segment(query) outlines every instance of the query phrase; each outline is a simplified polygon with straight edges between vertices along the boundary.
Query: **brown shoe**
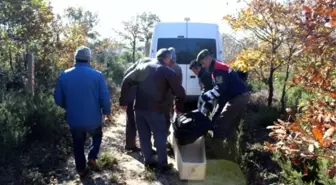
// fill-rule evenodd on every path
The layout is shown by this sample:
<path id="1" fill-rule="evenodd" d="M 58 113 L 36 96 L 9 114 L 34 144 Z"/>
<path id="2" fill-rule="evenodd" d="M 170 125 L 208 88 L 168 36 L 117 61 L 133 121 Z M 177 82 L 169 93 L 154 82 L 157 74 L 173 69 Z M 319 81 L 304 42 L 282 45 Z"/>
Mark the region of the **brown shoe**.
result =
<path id="1" fill-rule="evenodd" d="M 88 175 L 88 171 L 86 168 L 84 171 L 78 172 L 78 176 L 79 175 L 81 179 L 86 177 Z"/>
<path id="2" fill-rule="evenodd" d="M 94 171 L 98 172 L 102 170 L 101 169 L 97 163 L 97 161 L 95 160 L 89 160 L 88 163 L 89 168 Z"/>

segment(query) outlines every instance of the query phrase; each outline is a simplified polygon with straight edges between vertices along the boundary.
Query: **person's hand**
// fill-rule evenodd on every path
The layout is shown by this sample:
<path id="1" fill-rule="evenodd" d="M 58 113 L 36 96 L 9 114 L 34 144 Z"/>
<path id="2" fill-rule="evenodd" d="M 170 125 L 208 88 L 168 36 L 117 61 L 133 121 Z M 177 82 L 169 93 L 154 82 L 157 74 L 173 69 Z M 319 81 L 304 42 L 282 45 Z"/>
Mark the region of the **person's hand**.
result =
<path id="1" fill-rule="evenodd" d="M 110 121 L 112 120 L 112 116 L 110 115 L 104 115 L 104 120 L 105 122 Z"/>
<path id="2" fill-rule="evenodd" d="M 176 110 L 175 109 L 176 118 L 179 118 L 182 114 L 182 113 Z"/>
<path id="3" fill-rule="evenodd" d="M 112 123 L 112 115 L 104 115 L 104 123 L 107 124 Z"/>

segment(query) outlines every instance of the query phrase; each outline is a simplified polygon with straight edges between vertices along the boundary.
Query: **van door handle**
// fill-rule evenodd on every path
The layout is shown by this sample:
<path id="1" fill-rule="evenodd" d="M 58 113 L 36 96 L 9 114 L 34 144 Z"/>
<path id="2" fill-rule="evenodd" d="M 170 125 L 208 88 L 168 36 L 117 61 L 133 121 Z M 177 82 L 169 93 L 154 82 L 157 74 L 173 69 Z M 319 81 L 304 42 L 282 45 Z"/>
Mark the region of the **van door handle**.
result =
<path id="1" fill-rule="evenodd" d="M 192 75 L 191 74 L 190 78 L 196 78 L 196 76 Z"/>

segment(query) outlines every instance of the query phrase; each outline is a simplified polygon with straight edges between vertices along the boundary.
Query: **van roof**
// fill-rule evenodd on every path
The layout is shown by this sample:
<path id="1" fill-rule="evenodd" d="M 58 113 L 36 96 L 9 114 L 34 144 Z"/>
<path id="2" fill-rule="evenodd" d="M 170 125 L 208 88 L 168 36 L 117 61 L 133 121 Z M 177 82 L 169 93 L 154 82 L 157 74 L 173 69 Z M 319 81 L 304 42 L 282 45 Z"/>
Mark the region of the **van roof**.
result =
<path id="1" fill-rule="evenodd" d="M 216 39 L 218 36 L 219 31 L 219 27 L 218 24 L 210 23 L 206 23 L 188 22 L 188 24 L 185 23 L 187 22 L 160 22 L 155 25 L 153 29 L 153 37 L 151 37 L 155 40 L 159 38 L 175 38 L 179 37 L 190 38 L 207 38 Z"/>
<path id="2" fill-rule="evenodd" d="M 183 25 L 187 24 L 185 23 L 187 22 L 158 22 L 160 23 L 156 23 L 154 27 L 166 26 L 170 25 L 171 26 L 176 25 L 176 26 L 184 24 Z M 219 27 L 218 24 L 214 23 L 210 23 L 196 22 L 188 22 L 188 25 L 203 26 L 212 26 L 217 28 Z"/>

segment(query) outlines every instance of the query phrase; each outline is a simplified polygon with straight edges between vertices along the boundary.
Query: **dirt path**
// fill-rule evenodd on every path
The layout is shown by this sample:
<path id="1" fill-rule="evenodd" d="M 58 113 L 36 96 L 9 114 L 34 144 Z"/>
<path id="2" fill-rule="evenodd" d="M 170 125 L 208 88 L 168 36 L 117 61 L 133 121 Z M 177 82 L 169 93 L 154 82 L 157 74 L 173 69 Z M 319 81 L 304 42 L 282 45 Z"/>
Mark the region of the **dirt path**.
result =
<path id="1" fill-rule="evenodd" d="M 149 184 L 158 185 L 174 185 L 187 184 L 179 180 L 176 173 L 170 176 L 157 176 L 153 173 L 145 172 L 141 159 L 142 159 L 139 153 L 125 153 L 124 149 L 125 123 L 125 114 L 118 115 L 114 124 L 105 129 L 100 154 L 104 156 L 105 160 L 116 163 L 113 168 L 105 169 L 99 173 L 90 173 L 90 177 L 81 181 L 75 171 L 74 159 L 71 157 L 66 164 L 66 165 L 58 170 L 55 176 L 54 184 L 63 184 L 70 185 L 74 184 L 95 185 L 123 184 L 128 185 L 151 185 Z M 169 162 L 174 163 L 173 159 L 169 157 Z"/>

